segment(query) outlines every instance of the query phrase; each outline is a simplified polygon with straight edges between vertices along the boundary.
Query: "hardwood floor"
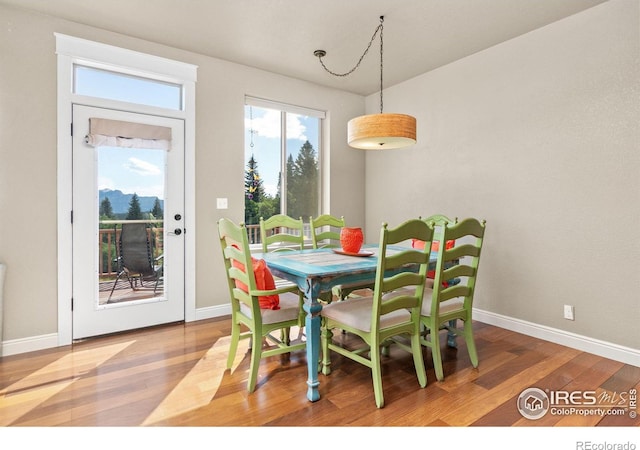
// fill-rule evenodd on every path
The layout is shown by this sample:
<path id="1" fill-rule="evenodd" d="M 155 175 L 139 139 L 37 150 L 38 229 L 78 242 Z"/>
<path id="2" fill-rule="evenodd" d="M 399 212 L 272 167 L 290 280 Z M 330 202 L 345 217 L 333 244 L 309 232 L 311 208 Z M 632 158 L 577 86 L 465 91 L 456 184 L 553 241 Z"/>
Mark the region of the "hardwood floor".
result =
<path id="1" fill-rule="evenodd" d="M 369 369 L 332 353 L 332 372 L 330 376 L 319 375 L 321 400 L 311 404 L 306 398 L 306 356 L 304 352 L 295 353 L 288 358 L 274 357 L 261 362 L 257 391 L 247 394 L 246 383 L 249 363 L 247 341 L 242 342 L 232 371 L 225 370 L 229 341 L 229 320 L 222 318 L 183 324 L 174 324 L 78 342 L 71 346 L 0 358 L 0 427 L 139 426 L 361 426 L 499 426 L 532 427 L 597 426 L 638 427 L 640 419 L 630 414 L 628 396 L 624 415 L 546 415 L 538 420 L 525 419 L 517 410 L 517 400 L 522 391 L 531 387 L 552 391 L 596 391 L 600 405 L 606 397 L 608 406 L 640 385 L 640 368 L 628 365 L 481 323 L 474 324 L 480 363 L 478 370 L 471 367 L 464 343 L 460 340 L 458 349 L 443 348 L 445 381 L 436 381 L 429 351 L 424 349 L 428 380 L 427 388 L 419 389 L 410 354 L 392 347 L 391 357 L 383 357 L 385 408 L 376 409 Z M 351 337 L 342 335 L 346 346 Z"/>

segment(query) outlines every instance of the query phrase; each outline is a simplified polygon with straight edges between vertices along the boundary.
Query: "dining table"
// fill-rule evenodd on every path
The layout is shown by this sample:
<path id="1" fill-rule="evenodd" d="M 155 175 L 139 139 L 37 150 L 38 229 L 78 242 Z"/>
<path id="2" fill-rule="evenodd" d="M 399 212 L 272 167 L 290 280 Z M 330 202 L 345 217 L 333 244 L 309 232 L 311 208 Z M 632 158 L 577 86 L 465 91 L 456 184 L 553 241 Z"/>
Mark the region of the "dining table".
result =
<path id="1" fill-rule="evenodd" d="M 327 248 L 281 251 L 255 254 L 255 258 L 263 258 L 274 276 L 296 283 L 305 296 L 304 309 L 306 313 L 305 326 L 307 361 L 308 370 L 307 397 L 309 401 L 314 402 L 320 399 L 318 374 L 319 370 L 321 318 L 322 303 L 318 299 L 321 292 L 330 292 L 334 286 L 351 287 L 366 285 L 374 283 L 377 269 L 379 247 L 375 245 L 366 245 L 356 254 L 348 254 L 339 248 Z M 417 271 L 418 265 L 401 267 L 386 274 L 388 276 L 400 271 Z M 409 249 L 400 245 L 387 246 L 387 254 Z M 430 270 L 435 268 L 437 252 L 430 252 Z"/>

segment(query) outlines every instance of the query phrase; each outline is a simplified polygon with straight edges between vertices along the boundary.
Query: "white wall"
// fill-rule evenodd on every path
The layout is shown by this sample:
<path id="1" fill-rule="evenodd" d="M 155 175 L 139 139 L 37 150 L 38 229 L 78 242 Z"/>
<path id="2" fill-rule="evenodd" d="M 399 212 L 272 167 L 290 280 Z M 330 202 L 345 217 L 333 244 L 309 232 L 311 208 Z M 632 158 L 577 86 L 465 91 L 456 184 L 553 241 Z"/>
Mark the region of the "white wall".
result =
<path id="1" fill-rule="evenodd" d="M 366 234 L 376 236 L 381 222 L 398 223 L 410 217 L 440 213 L 461 218 L 472 216 L 488 220 L 475 305 L 481 310 L 634 349 L 640 349 L 640 271 L 637 264 L 640 254 L 639 225 L 640 213 L 639 8 L 637 0 L 613 0 L 385 90 L 385 112 L 404 112 L 418 117 L 418 144 L 408 149 L 366 154 Z M 572 322 L 562 318 L 564 304 L 574 305 L 576 319 Z M 367 98 L 367 111 L 375 112 L 378 99 L 374 94 Z"/>
<path id="2" fill-rule="evenodd" d="M 196 306 L 200 317 L 215 314 L 218 307 L 229 303 L 228 294 L 217 235 L 216 221 L 224 215 L 236 221 L 243 221 L 244 155 L 244 94 L 317 109 L 330 111 L 323 137 L 328 151 L 322 167 L 331 176 L 324 181 L 331 187 L 331 195 L 324 199 L 325 211 L 346 217 L 353 223 L 364 224 L 364 155 L 346 145 L 346 124 L 349 118 L 364 113 L 364 97 L 358 96 L 243 66 L 0 5 L 0 15 L 3 27 L 0 31 L 0 189 L 0 262 L 8 264 L 4 293 L 4 342 L 19 342 L 31 340 L 54 341 L 57 331 L 56 154 L 57 118 L 55 32 L 78 37 L 190 63 L 199 66 L 196 90 L 196 230 L 187 230 L 196 233 Z M 216 197 L 228 197 L 229 210 L 216 210 Z"/>
<path id="3" fill-rule="evenodd" d="M 485 218 L 488 223 L 486 244 L 481 265 L 476 306 L 489 312 L 637 349 L 640 345 L 638 290 L 640 277 L 635 261 L 640 255 L 640 242 L 635 235 L 640 217 L 639 49 L 638 0 L 614 0 L 385 90 L 385 112 L 407 112 L 418 117 L 418 145 L 386 153 L 366 153 L 350 149 L 345 144 L 346 121 L 364 111 L 363 98 L 262 71 L 75 24 L 0 6 L 3 27 L 0 31 L 0 197 L 0 261 L 8 265 L 4 294 L 4 342 L 57 334 L 56 215 L 56 67 L 54 31 L 198 65 L 196 142 L 197 236 L 196 302 L 199 310 L 206 311 L 228 302 L 214 225 L 223 214 L 235 220 L 242 220 L 243 127 L 243 95 L 247 94 L 330 111 L 325 138 L 330 142 L 330 197 L 324 200 L 331 212 L 363 225 L 369 241 L 376 240 L 382 220 L 394 224 L 411 217 L 435 213 Z M 562 320 L 562 305 L 568 303 L 576 306 L 576 322 Z M 230 210 L 214 209 L 216 197 L 229 197 Z M 367 97 L 367 111 L 377 112 L 378 96 Z"/>

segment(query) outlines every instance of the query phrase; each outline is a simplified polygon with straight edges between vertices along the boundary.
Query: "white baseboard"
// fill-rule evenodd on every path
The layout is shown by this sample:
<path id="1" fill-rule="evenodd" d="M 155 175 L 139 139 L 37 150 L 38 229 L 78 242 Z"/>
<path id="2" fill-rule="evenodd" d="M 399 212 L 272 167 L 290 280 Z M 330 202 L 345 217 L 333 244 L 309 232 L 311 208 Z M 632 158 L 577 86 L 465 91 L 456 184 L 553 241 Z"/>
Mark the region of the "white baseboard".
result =
<path id="1" fill-rule="evenodd" d="M 474 308 L 474 320 L 562 345 L 635 366 L 640 367 L 640 350 L 622 346 L 569 332 Z M 58 347 L 58 338 L 57 333 L 2 342 L 0 356 L 7 356 Z M 196 309 L 195 320 L 203 320 L 232 314 L 229 304 Z"/>
<path id="2" fill-rule="evenodd" d="M 196 320 L 201 320 L 219 317 L 227 315 L 231 316 L 231 303 L 227 304 L 202 308 L 196 310 Z"/>
<path id="3" fill-rule="evenodd" d="M 474 320 L 496 326 L 502 328 L 562 345 L 596 355 L 635 366 L 640 368 L 640 350 L 622 346 L 612 343 L 541 325 L 510 317 L 474 308 L 473 313 Z"/>
<path id="4" fill-rule="evenodd" d="M 0 342 L 2 346 L 0 349 L 0 356 L 7 356 L 51 348 L 58 347 L 58 334 L 55 333 L 50 334 L 25 338 L 17 339 L 9 341 Z"/>
<path id="5" fill-rule="evenodd" d="M 0 342 L 0 357 L 4 356 L 8 356 L 57 347 L 59 346 L 57 332 L 50 334 Z M 231 307 L 229 303 L 226 305 L 215 306 L 202 308 L 196 310 L 195 320 L 201 320 L 224 316 L 231 314 Z"/>

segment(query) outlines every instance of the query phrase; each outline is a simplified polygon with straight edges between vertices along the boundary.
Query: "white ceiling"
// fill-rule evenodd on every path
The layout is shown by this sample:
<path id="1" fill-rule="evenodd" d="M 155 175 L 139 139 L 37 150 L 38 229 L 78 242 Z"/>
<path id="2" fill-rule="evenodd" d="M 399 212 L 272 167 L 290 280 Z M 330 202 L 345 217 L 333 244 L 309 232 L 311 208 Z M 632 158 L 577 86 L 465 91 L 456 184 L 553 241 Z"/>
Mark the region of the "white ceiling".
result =
<path id="1" fill-rule="evenodd" d="M 0 3 L 37 11 L 72 21 L 269 71 L 360 94 L 367 95 L 378 91 L 380 82 L 379 63 L 379 40 L 375 41 L 359 69 L 347 77 L 334 77 L 323 70 L 313 52 L 322 48 L 328 53 L 323 62 L 334 72 L 345 72 L 352 68 L 362 54 L 379 23 L 379 16 L 384 15 L 384 87 L 390 86 L 594 6 L 607 0 L 101 0 L 0 0 Z"/>

